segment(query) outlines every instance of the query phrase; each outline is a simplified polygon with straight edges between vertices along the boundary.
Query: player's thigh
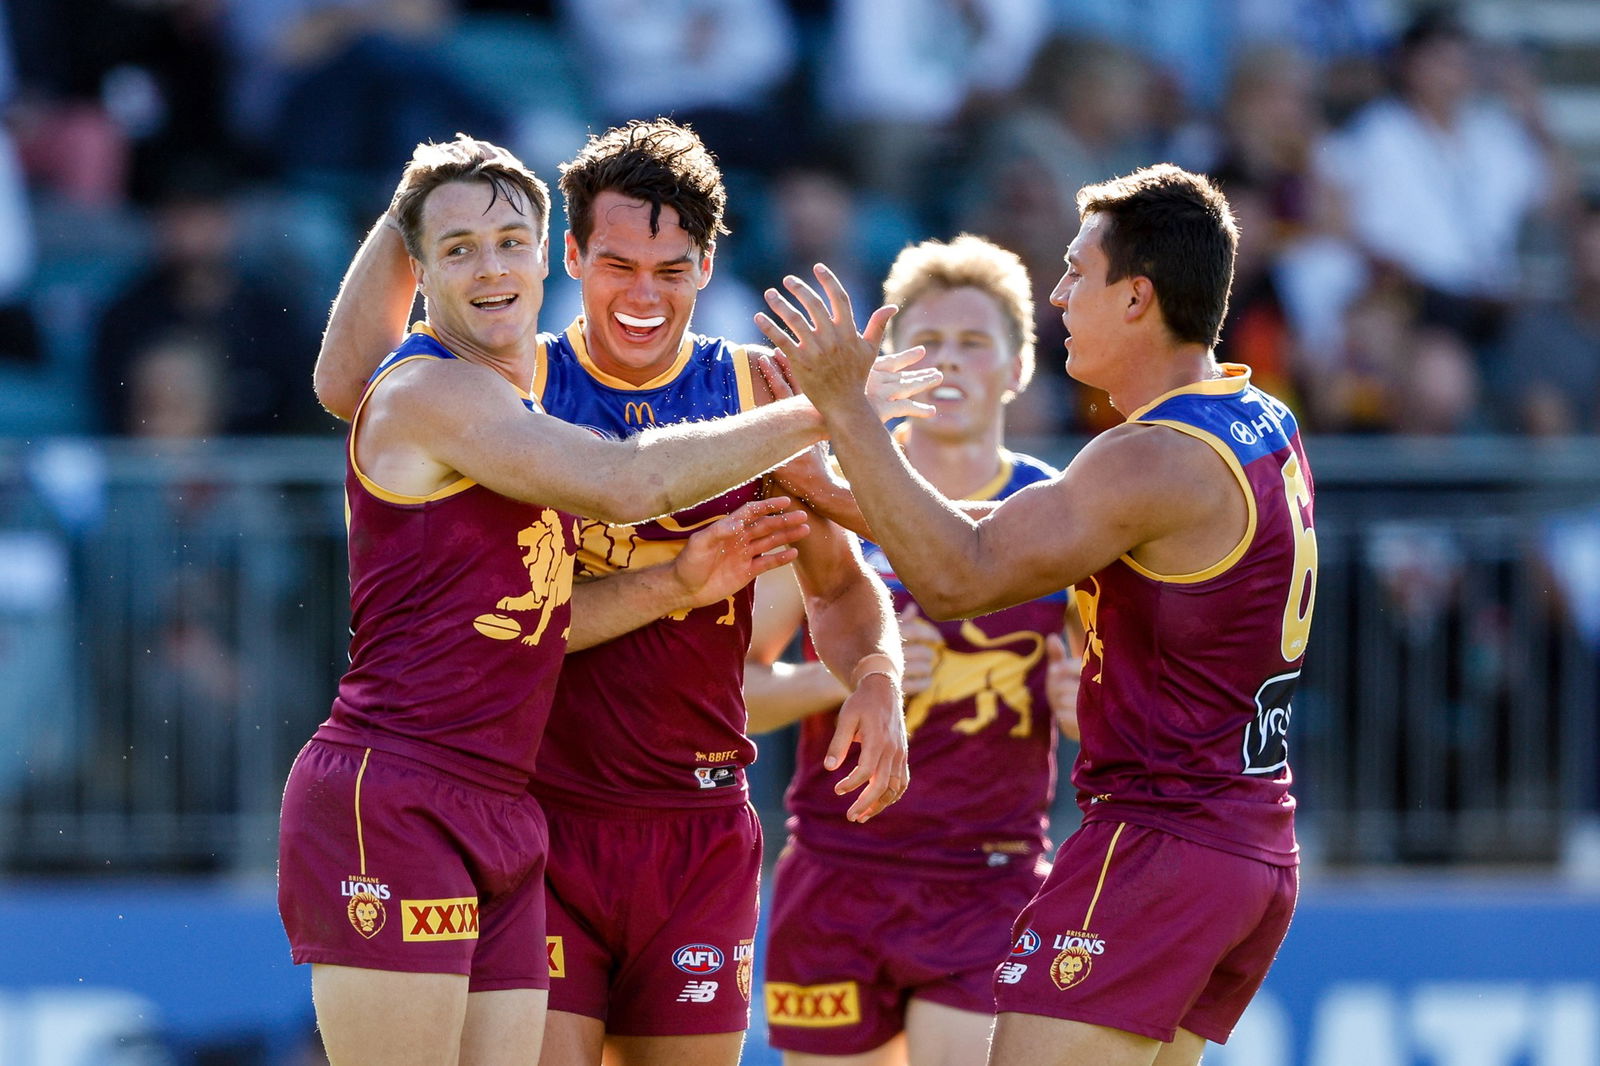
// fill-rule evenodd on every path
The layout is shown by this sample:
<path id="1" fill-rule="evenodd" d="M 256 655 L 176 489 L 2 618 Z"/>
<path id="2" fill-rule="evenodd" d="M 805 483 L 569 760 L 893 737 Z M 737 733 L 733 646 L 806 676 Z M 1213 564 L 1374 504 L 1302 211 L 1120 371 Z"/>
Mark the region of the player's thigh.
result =
<path id="1" fill-rule="evenodd" d="M 994 1019 L 993 1013 L 960 1009 L 914 996 L 909 1003 L 906 1014 L 905 1031 L 910 1062 L 918 1066 L 964 1066 L 987 1061 Z"/>
<path id="2" fill-rule="evenodd" d="M 604 1066 L 738 1066 L 746 1033 L 738 1031 L 725 1033 L 667 1036 L 610 1036 L 605 1040 Z"/>
<path id="3" fill-rule="evenodd" d="M 997 1017 L 989 1066 L 1152 1066 L 1163 1045 L 1159 1040 L 1107 1027 L 1016 1012 L 1004 1012 Z"/>
<path id="4" fill-rule="evenodd" d="M 321 964 L 312 967 L 312 992 L 318 1025 L 329 1061 L 334 1066 L 456 1066 L 467 1009 L 468 979 L 464 974 L 435 974 L 386 971 Z"/>
<path id="5" fill-rule="evenodd" d="M 1207 1043 L 1206 1039 L 1185 1029 L 1179 1028 L 1171 1042 L 1161 1046 L 1153 1066 L 1197 1066 L 1200 1062 Z"/>
<path id="6" fill-rule="evenodd" d="M 542 989 L 514 988 L 469 993 L 460 1046 L 459 1066 L 524 1066 L 537 1061 L 545 1028 L 548 991 Z"/>
<path id="7" fill-rule="evenodd" d="M 602 1019 L 560 1010 L 549 1010 L 547 1015 L 539 1062 L 540 1066 L 600 1066 L 605 1036 L 605 1025 Z"/>
<path id="8" fill-rule="evenodd" d="M 782 1053 L 783 1066 L 905 1066 L 914 1061 L 920 1066 L 920 1061 L 909 1057 L 906 1036 L 904 1032 L 897 1034 L 885 1043 L 869 1051 L 847 1055 L 827 1055 L 788 1051 Z M 973 1060 L 981 1064 L 983 1059 Z"/>

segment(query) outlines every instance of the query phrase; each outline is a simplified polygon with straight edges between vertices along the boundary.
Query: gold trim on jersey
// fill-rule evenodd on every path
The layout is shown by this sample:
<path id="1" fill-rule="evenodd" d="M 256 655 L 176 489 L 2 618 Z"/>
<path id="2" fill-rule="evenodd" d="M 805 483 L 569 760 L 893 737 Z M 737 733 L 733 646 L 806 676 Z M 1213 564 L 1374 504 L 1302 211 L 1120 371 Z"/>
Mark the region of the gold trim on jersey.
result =
<path id="1" fill-rule="evenodd" d="M 757 406 L 753 380 L 755 372 L 747 346 L 741 345 L 730 345 L 740 411 L 749 411 Z"/>
<path id="2" fill-rule="evenodd" d="M 1227 395 L 1241 392 L 1251 384 L 1251 368 L 1245 364 L 1233 363 L 1220 363 L 1224 376 L 1219 379 L 1207 379 L 1189 384 L 1160 395 L 1127 416 L 1127 422 L 1137 422 L 1147 412 L 1164 402 L 1180 394 Z"/>
<path id="3" fill-rule="evenodd" d="M 1126 553 L 1120 557 L 1131 569 L 1150 579 L 1177 584 L 1197 583 L 1217 576 L 1227 571 L 1242 557 L 1254 538 L 1258 522 L 1257 502 L 1244 470 L 1233 450 L 1217 436 L 1188 423 L 1168 420 L 1145 420 L 1141 424 L 1166 427 L 1193 437 L 1209 445 L 1228 464 L 1241 488 L 1247 507 L 1247 526 L 1240 540 L 1221 560 L 1201 570 L 1179 575 L 1162 574 L 1141 565 Z"/>
<path id="4" fill-rule="evenodd" d="M 1114 850 L 1123 832 L 1127 827 L 1127 823 L 1119 823 L 1117 828 L 1110 842 L 1107 847 L 1102 866 L 1093 896 L 1088 906 L 1082 926 L 1082 930 L 1088 930 L 1092 928 L 1092 917 L 1104 886 L 1111 863 Z"/>
<path id="5" fill-rule="evenodd" d="M 534 370 L 530 387 L 530 396 L 543 410 L 543 397 L 548 381 L 549 356 L 548 349 L 550 343 L 542 339 L 537 343 Z"/>
<path id="6" fill-rule="evenodd" d="M 636 384 L 610 374 L 598 367 L 589 354 L 584 337 L 585 329 L 585 317 L 581 315 L 566 329 L 565 333 L 581 366 L 600 383 L 619 390 L 642 391 L 661 387 L 671 382 L 682 370 L 689 360 L 694 347 L 693 335 L 686 332 L 682 340 L 676 357 L 668 368 L 644 383 Z"/>
<path id="7" fill-rule="evenodd" d="M 352 416 L 347 442 L 347 451 L 351 467 L 363 488 L 372 496 L 381 501 L 399 505 L 414 505 L 437 501 L 463 492 L 478 484 L 473 480 L 463 476 L 428 495 L 418 496 L 393 492 L 376 483 L 362 470 L 356 457 L 356 439 L 359 422 L 368 401 L 382 381 L 397 368 L 418 359 L 438 359 L 438 356 L 421 353 L 396 361 L 369 384 Z M 432 331 L 419 323 L 412 328 L 433 335 Z"/>

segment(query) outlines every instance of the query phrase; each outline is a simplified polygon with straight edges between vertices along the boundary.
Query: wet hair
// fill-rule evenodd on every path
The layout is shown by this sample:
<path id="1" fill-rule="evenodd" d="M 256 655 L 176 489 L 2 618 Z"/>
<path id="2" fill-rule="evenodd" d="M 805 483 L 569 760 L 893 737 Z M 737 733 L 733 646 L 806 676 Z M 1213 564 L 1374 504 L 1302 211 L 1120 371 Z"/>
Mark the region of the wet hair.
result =
<path id="1" fill-rule="evenodd" d="M 972 288 L 987 294 L 1000 309 L 1019 368 L 1018 394 L 1026 388 L 1034 372 L 1035 327 L 1032 312 L 1032 291 L 1028 270 L 1018 255 L 986 239 L 964 233 L 948 243 L 931 239 L 904 248 L 896 259 L 884 283 L 884 302 L 900 307 L 902 311 L 924 297 L 961 288 Z M 897 319 L 891 320 L 890 335 L 894 335 Z"/>
<path id="2" fill-rule="evenodd" d="M 561 166 L 560 189 L 565 199 L 568 222 L 579 249 L 585 252 L 594 229 L 593 201 L 606 190 L 650 204 L 650 235 L 658 235 L 661 208 L 671 206 L 695 247 L 703 253 L 709 251 L 718 236 L 729 232 L 723 221 L 727 198 L 722 176 L 714 156 L 693 130 L 664 117 L 649 121 L 636 120 L 591 137 L 574 159 Z"/>
<path id="3" fill-rule="evenodd" d="M 454 141 L 442 143 L 425 142 L 417 146 L 405 170 L 391 207 L 409 255 L 422 259 L 422 215 L 427 197 L 440 186 L 452 182 L 484 182 L 492 189 L 485 211 L 501 198 L 522 214 L 532 211 L 534 228 L 540 239 L 547 235 L 550 206 L 549 187 L 509 151 L 493 144 L 458 133 Z"/>
<path id="4" fill-rule="evenodd" d="M 1148 278 L 1152 284 L 1168 331 L 1181 343 L 1198 343 L 1210 348 L 1217 343 L 1227 308 L 1238 243 L 1238 230 L 1226 197 L 1205 176 L 1161 163 L 1112 180 L 1083 187 L 1076 196 L 1080 219 L 1099 214 L 1107 221 L 1102 233 L 1102 249 L 1107 261 L 1107 284 L 1138 275 Z"/>

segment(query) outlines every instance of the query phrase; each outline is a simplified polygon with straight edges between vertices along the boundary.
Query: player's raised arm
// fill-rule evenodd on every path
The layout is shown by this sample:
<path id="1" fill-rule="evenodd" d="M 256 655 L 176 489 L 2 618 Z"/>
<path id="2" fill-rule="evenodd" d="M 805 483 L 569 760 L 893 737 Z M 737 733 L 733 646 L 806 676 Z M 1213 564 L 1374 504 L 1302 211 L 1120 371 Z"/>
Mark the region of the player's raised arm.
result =
<path id="1" fill-rule="evenodd" d="M 875 357 L 875 337 L 856 333 L 845 290 L 824 266 L 817 270 L 827 300 L 798 278 L 785 279 L 795 303 L 770 289 L 767 299 L 784 326 L 762 315 L 761 328 L 789 361 L 806 393 L 825 414 L 832 443 L 869 525 L 896 565 L 896 573 L 932 617 L 974 616 L 1071 585 L 1140 543 L 1184 524 L 1172 490 L 1183 485 L 1183 471 L 1171 466 L 1178 453 L 1206 462 L 1177 435 L 1151 436 L 1152 427 L 1120 427 L 1092 441 L 1060 478 L 1029 487 L 995 507 L 982 521 L 971 519 L 909 466 L 866 404 L 855 398 Z"/>
<path id="2" fill-rule="evenodd" d="M 352 417 L 369 377 L 385 354 L 393 350 L 404 336 L 416 294 L 416 282 L 398 225 L 391 212 L 384 212 L 367 235 L 347 269 L 330 312 L 314 371 L 314 386 L 318 400 L 331 413 L 346 422 Z"/>
<path id="3" fill-rule="evenodd" d="M 357 431 L 357 456 L 377 485 L 424 496 L 463 475 L 509 498 L 538 502 L 605 521 L 626 524 L 648 520 L 698 503 L 765 472 L 821 438 L 821 416 L 804 400 L 788 400 L 723 419 L 653 429 L 623 441 L 607 441 L 586 430 L 542 414 L 528 412 L 516 390 L 490 368 L 458 360 L 422 360 L 398 365 L 373 389 Z"/>

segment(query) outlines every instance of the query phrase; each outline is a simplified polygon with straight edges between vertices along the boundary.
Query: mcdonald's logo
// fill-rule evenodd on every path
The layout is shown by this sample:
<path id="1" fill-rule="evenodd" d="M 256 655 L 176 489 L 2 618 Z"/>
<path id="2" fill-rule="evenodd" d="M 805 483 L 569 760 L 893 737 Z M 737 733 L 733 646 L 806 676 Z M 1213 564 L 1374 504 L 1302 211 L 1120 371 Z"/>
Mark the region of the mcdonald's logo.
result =
<path id="1" fill-rule="evenodd" d="M 627 424 L 634 425 L 656 425 L 656 418 L 650 402 L 636 402 L 630 401 L 625 404 L 624 413 L 624 419 Z"/>

